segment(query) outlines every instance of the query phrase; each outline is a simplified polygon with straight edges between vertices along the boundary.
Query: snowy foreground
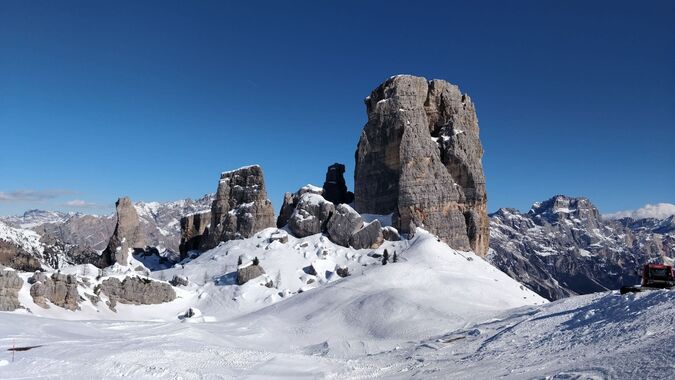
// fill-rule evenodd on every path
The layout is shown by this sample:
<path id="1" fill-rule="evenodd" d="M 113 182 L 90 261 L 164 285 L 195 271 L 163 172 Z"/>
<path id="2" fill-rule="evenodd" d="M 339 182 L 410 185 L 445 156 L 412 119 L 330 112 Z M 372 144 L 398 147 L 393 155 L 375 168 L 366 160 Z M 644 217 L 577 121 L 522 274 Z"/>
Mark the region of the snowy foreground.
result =
<path id="1" fill-rule="evenodd" d="M 288 243 L 270 242 L 270 236 L 277 231 L 271 228 L 250 239 L 224 244 L 181 266 L 152 274 L 158 278 L 170 278 L 175 274 L 190 277 L 190 286 L 177 288 L 179 298 L 169 304 L 142 306 L 119 305 L 115 314 L 102 304 L 82 303 L 80 311 L 70 312 L 54 306 L 46 310 L 32 304 L 24 289 L 20 300 L 29 310 L 0 314 L 0 346 L 39 346 L 26 351 L 0 353 L 0 378 L 171 378 L 196 379 L 243 378 L 492 378 L 496 377 L 558 379 L 615 378 L 675 378 L 675 292 L 655 291 L 623 296 L 613 293 L 574 297 L 550 304 L 471 253 L 454 251 L 421 230 L 412 241 L 388 242 L 376 251 L 339 248 L 318 235 L 302 239 L 289 238 Z M 268 274 L 239 287 L 233 283 L 239 256 L 247 260 L 257 256 Z M 385 250 L 397 253 L 399 261 L 383 266 L 377 256 Z M 182 320 L 177 317 L 189 307 L 199 309 L 196 316 Z M 333 272 L 336 266 L 348 267 L 351 275 L 342 279 Z M 263 286 L 271 280 L 274 287 Z"/>

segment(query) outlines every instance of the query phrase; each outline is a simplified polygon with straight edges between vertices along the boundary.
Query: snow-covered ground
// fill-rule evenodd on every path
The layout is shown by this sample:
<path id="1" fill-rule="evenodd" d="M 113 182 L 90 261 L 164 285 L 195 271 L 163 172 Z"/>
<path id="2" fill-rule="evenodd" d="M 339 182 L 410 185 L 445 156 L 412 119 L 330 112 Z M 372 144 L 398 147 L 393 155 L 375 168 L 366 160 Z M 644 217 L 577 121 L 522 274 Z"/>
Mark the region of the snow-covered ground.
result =
<path id="1" fill-rule="evenodd" d="M 675 376 L 674 321 L 675 292 L 657 291 L 625 296 L 609 293 L 570 298 L 550 304 L 470 252 L 455 251 L 420 230 L 411 241 L 389 242 L 376 250 L 353 250 L 337 246 L 319 235 L 296 239 L 289 235 L 287 243 L 269 242 L 276 229 L 268 229 L 247 240 L 225 243 L 182 266 L 154 273 L 155 277 L 169 279 L 174 275 L 188 276 L 190 285 L 177 288 L 179 299 L 166 304 L 150 306 L 117 305 L 118 313 L 83 303 L 81 311 L 71 312 L 53 306 L 48 311 L 37 307 L 21 289 L 21 302 L 32 310 L 0 314 L 0 347 L 41 346 L 25 351 L 0 353 L 0 378 L 171 378 L 194 379 L 237 378 L 496 378 L 667 378 Z M 239 287 L 233 282 L 240 255 L 244 267 L 256 256 L 268 274 Z M 197 309 L 197 315 L 189 319 L 177 318 L 189 307 Z M 348 267 L 351 275 L 342 279 L 335 272 L 336 267 Z M 384 248 L 391 254 L 388 265 L 380 264 Z M 398 262 L 391 262 L 395 250 Z"/>

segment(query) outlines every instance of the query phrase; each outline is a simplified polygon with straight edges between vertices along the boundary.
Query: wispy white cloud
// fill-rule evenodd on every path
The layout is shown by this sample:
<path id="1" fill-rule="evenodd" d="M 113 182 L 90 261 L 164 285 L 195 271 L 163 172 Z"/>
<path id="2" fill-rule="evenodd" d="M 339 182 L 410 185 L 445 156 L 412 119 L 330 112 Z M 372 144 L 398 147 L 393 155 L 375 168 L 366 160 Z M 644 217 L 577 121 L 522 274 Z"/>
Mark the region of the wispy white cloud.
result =
<path id="1" fill-rule="evenodd" d="M 74 208 L 95 208 L 99 207 L 99 205 L 95 203 L 88 202 L 80 199 L 73 199 L 75 200 L 71 200 L 64 203 L 63 206 Z"/>
<path id="2" fill-rule="evenodd" d="M 643 207 L 636 210 L 628 210 L 602 215 L 606 218 L 611 219 L 618 219 L 626 217 L 630 217 L 634 219 L 650 218 L 663 219 L 675 214 L 675 204 L 667 203 L 659 203 L 657 204 L 648 204 Z"/>
<path id="3" fill-rule="evenodd" d="M 0 192 L 0 202 L 40 202 L 56 198 L 60 196 L 76 194 L 76 191 L 61 189 L 48 189 L 46 190 L 17 190 L 5 192 Z"/>

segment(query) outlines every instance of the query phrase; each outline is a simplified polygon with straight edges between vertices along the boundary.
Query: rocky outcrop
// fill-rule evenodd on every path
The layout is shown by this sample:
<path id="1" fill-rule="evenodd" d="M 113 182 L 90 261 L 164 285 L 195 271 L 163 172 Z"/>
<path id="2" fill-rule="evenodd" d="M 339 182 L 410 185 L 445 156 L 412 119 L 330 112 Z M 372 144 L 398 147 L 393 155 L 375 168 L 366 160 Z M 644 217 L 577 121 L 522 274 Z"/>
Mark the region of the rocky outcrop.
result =
<path id="1" fill-rule="evenodd" d="M 491 250 L 486 259 L 501 270 L 549 300 L 554 300 L 572 295 L 619 289 L 622 285 L 639 283 L 640 279 L 637 273 L 642 265 L 648 262 L 673 262 L 675 258 L 675 232 L 658 233 L 667 221 L 647 220 L 604 220 L 596 208 L 588 199 L 557 195 L 545 201 L 535 203 L 528 212 L 522 213 L 517 210 L 503 208 L 490 215 Z"/>
<path id="2" fill-rule="evenodd" d="M 16 271 L 8 268 L 0 267 L 0 311 L 13 311 L 21 307 L 20 303 L 18 299 L 18 294 L 23 284 L 23 280 L 18 275 Z"/>
<path id="3" fill-rule="evenodd" d="M 172 279 L 168 282 L 173 286 L 187 286 L 189 285 L 189 281 L 187 277 L 185 277 L 174 275 Z"/>
<path id="4" fill-rule="evenodd" d="M 69 214 L 36 210 L 32 210 L 19 217 L 12 217 L 0 218 L 11 222 L 15 226 L 28 226 L 42 236 L 49 236 L 67 244 L 91 251 L 101 252 L 106 248 L 116 226 L 116 214 L 102 215 Z M 138 215 L 146 246 L 159 247 L 178 254 L 181 236 L 180 219 L 184 216 L 209 209 L 213 201 L 214 195 L 208 194 L 198 199 L 184 199 L 168 202 L 136 202 L 134 206 Z"/>
<path id="5" fill-rule="evenodd" d="M 387 226 L 382 229 L 384 239 L 390 241 L 400 241 L 401 239 L 400 235 L 396 229 L 390 226 Z"/>
<path id="6" fill-rule="evenodd" d="M 360 215 L 351 207 L 345 204 L 339 204 L 336 208 L 335 212 L 332 217 L 328 220 L 327 227 L 327 232 L 330 240 L 339 245 L 347 247 L 350 243 L 352 236 L 363 227 L 364 223 Z"/>
<path id="7" fill-rule="evenodd" d="M 211 225 L 202 245 L 202 250 L 210 249 L 216 246 L 221 242 L 230 240 L 247 238 L 261 230 L 275 225 L 274 211 L 266 192 L 263 173 L 260 166 L 254 165 L 227 172 L 222 173 L 214 201 L 211 210 Z"/>
<path id="8" fill-rule="evenodd" d="M 204 237 L 208 235 L 208 228 L 211 222 L 211 211 L 204 211 L 198 213 L 190 214 L 180 219 L 181 229 L 181 237 L 179 249 L 181 259 L 186 257 L 188 252 L 192 250 L 198 250 L 204 243 Z"/>
<path id="9" fill-rule="evenodd" d="M 102 255 L 105 264 L 110 265 L 117 263 L 121 265 L 128 265 L 128 259 L 136 247 L 142 249 L 146 246 L 144 236 L 136 209 L 131 201 L 129 197 L 122 197 L 116 203 L 116 224 L 115 229 L 106 249 L 104 251 Z"/>
<path id="10" fill-rule="evenodd" d="M 239 266 L 237 270 L 237 285 L 242 285 L 253 279 L 254 279 L 265 274 L 264 268 L 258 264 L 252 264 L 245 266 Z"/>
<path id="11" fill-rule="evenodd" d="M 323 196 L 323 189 L 313 185 L 309 184 L 304 186 L 294 193 L 287 192 L 284 194 L 284 198 L 277 221 L 277 228 L 282 228 L 287 225 L 288 221 L 292 215 L 300 200 L 303 194 L 308 193 L 316 194 L 322 196 Z"/>
<path id="12" fill-rule="evenodd" d="M 278 242 L 281 244 L 284 244 L 288 242 L 288 234 L 286 231 L 282 230 L 278 230 L 270 234 L 269 243 Z"/>
<path id="13" fill-rule="evenodd" d="M 87 246 L 82 246 L 75 244 L 68 244 L 60 240 L 52 235 L 46 234 L 41 236 L 40 242 L 44 245 L 43 257 L 45 258 L 45 262 L 54 269 L 58 269 L 66 265 L 92 264 L 100 268 L 107 266 L 106 261 L 100 253 Z"/>
<path id="14" fill-rule="evenodd" d="M 42 268 L 42 266 L 38 256 L 28 251 L 19 245 L 0 239 L 0 265 L 2 265 L 19 270 L 31 272 Z"/>
<path id="15" fill-rule="evenodd" d="M 113 311 L 117 303 L 141 305 L 158 304 L 172 301 L 176 298 L 176 294 L 173 288 L 167 283 L 155 281 L 146 278 L 134 277 L 126 277 L 122 282 L 118 278 L 111 277 L 101 282 L 101 292 L 108 296 L 109 300 L 108 305 Z"/>
<path id="16" fill-rule="evenodd" d="M 366 225 L 351 236 L 349 243 L 350 246 L 357 249 L 377 248 L 383 243 L 384 239 L 381 224 L 378 219 Z"/>
<path id="17" fill-rule="evenodd" d="M 329 166 L 326 175 L 325 181 L 323 185 L 323 195 L 326 200 L 336 205 L 344 203 L 348 204 L 354 202 L 354 194 L 348 191 L 344 177 L 345 166 L 335 162 L 333 165 Z"/>
<path id="18" fill-rule="evenodd" d="M 418 225 L 439 236 L 453 248 L 473 251 L 483 256 L 488 250 L 488 224 L 485 185 L 481 161 L 482 151 L 474 105 L 466 94 L 462 94 L 457 86 L 441 80 L 428 81 L 424 78 L 411 76 L 394 76 L 376 88 L 366 100 L 368 120 L 361 134 L 356 154 L 355 183 L 355 205 L 358 212 L 373 214 L 393 214 L 393 226 L 403 233 L 412 233 Z"/>
<path id="19" fill-rule="evenodd" d="M 288 227 L 294 236 L 299 237 L 304 237 L 323 232 L 326 228 L 326 224 L 335 211 L 335 206 L 326 200 L 320 195 L 308 192 L 302 195 L 288 222 Z"/>
<path id="20" fill-rule="evenodd" d="M 53 304 L 69 310 L 75 310 L 79 308 L 78 303 L 80 299 L 77 288 L 77 278 L 73 275 L 68 275 L 57 273 L 53 273 L 50 277 L 42 272 L 37 272 L 28 279 L 28 283 L 32 285 L 30 289 L 30 294 L 33 299 L 34 303 L 44 308 L 48 308 L 47 299 Z"/>
<path id="21" fill-rule="evenodd" d="M 61 221 L 57 221 L 46 223 L 32 227 L 36 232 L 42 236 L 57 240 L 71 245 L 75 245 L 95 251 L 102 251 L 106 248 L 111 236 L 114 232 L 116 223 L 116 218 L 114 214 L 105 216 L 74 214 Z"/>

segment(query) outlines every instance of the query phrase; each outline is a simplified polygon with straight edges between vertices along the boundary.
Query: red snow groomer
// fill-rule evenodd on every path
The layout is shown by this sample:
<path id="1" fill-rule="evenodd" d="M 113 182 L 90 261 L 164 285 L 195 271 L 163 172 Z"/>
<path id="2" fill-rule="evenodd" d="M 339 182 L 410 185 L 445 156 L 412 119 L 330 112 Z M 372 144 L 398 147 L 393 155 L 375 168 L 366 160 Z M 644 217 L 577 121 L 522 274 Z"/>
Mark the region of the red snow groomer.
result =
<path id="1" fill-rule="evenodd" d="M 623 286 L 620 291 L 623 294 L 631 292 L 638 292 L 646 290 L 659 289 L 669 289 L 675 287 L 675 273 L 672 265 L 656 264 L 646 264 L 643 266 L 641 286 Z"/>

